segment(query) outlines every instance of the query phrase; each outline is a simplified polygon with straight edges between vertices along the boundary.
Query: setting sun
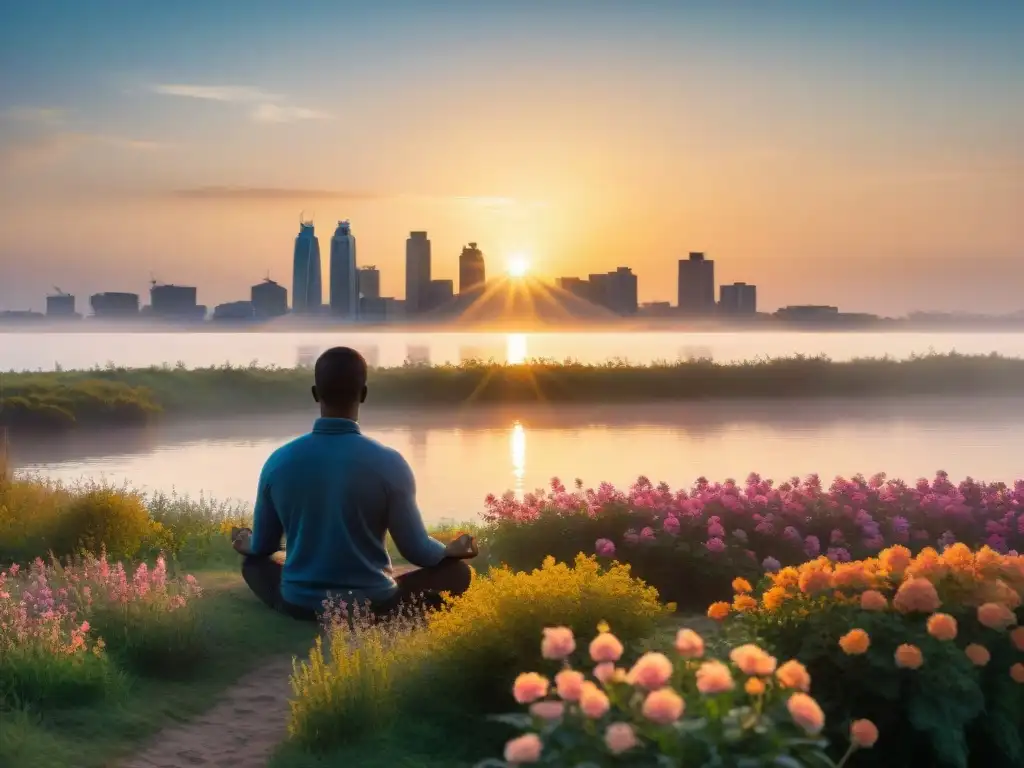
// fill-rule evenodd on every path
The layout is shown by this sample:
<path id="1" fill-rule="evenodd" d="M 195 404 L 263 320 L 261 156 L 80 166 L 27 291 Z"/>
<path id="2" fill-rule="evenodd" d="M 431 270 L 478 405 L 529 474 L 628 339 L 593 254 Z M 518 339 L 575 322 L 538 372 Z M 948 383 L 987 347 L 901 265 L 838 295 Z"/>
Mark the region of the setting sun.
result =
<path id="1" fill-rule="evenodd" d="M 512 277 L 523 277 L 529 272 L 529 262 L 523 255 L 516 255 L 509 259 L 507 268 L 508 274 Z"/>

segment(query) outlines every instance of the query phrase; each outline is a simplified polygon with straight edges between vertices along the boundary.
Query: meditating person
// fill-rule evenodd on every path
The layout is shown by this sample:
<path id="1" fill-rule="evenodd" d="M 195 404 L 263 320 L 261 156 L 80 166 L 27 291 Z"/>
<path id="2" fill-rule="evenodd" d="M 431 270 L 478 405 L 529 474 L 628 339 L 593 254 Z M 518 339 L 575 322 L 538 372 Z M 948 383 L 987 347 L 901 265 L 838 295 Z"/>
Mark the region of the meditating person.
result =
<path id="1" fill-rule="evenodd" d="M 265 463 L 259 479 L 252 530 L 242 529 L 233 538 L 234 549 L 245 556 L 241 572 L 250 589 L 268 606 L 299 619 L 316 620 L 327 599 L 362 605 L 369 601 L 375 615 L 385 615 L 421 596 L 429 604 L 437 606 L 441 591 L 459 595 L 469 587 L 473 571 L 465 561 L 478 553 L 474 538 L 466 534 L 446 545 L 429 536 L 416 503 L 415 482 L 410 466 L 399 453 L 362 434 L 358 424 L 359 408 L 367 396 L 367 363 L 357 351 L 338 346 L 326 351 L 316 360 L 312 393 L 321 413 L 310 432 L 277 449 Z M 385 542 L 389 532 L 403 558 L 418 568 L 395 578 Z M 282 535 L 287 540 L 282 565 L 280 552 Z"/>

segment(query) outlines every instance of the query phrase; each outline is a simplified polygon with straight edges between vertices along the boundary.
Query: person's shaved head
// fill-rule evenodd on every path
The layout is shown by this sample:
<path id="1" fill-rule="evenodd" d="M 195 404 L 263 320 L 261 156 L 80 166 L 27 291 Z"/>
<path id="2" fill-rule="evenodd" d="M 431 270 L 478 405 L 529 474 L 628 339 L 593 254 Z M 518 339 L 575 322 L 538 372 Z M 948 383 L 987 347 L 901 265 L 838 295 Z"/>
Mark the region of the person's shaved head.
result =
<path id="1" fill-rule="evenodd" d="M 368 368 L 365 360 L 360 353 L 348 347 L 336 347 L 327 350 L 316 360 L 314 371 L 314 397 L 322 405 L 322 409 L 344 411 L 358 408 L 359 404 L 365 400 Z"/>

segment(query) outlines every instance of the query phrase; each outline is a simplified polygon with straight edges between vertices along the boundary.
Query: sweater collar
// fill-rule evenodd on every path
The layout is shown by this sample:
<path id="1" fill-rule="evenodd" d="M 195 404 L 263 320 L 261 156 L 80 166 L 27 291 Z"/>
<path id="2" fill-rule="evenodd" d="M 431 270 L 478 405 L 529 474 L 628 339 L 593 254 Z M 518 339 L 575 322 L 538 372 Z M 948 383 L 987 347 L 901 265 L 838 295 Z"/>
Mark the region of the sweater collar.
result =
<path id="1" fill-rule="evenodd" d="M 320 417 L 315 420 L 313 427 L 313 433 L 324 434 L 360 434 L 360 429 L 358 423 L 352 420 L 343 418 L 332 418 Z"/>

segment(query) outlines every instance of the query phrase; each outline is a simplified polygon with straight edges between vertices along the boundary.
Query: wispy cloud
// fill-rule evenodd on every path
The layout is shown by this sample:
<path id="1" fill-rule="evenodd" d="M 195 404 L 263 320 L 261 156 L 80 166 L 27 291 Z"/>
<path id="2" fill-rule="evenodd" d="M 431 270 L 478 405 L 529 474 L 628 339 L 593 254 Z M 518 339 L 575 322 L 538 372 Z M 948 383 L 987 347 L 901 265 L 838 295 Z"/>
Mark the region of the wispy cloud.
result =
<path id="1" fill-rule="evenodd" d="M 294 201 L 324 199 L 355 200 L 369 200 L 384 197 L 380 194 L 358 190 L 335 190 L 239 186 L 204 186 L 171 191 L 171 196 L 189 199 L 235 201 Z"/>
<path id="2" fill-rule="evenodd" d="M 41 125 L 54 126 L 62 124 L 66 117 L 66 112 L 60 108 L 50 107 L 20 106 L 12 106 L 0 112 L 0 118 L 6 121 Z"/>
<path id="3" fill-rule="evenodd" d="M 261 123 L 289 123 L 312 120 L 323 120 L 332 118 L 327 112 L 291 104 L 285 95 L 270 92 L 258 87 L 229 85 L 156 84 L 150 87 L 151 91 L 158 94 L 176 97 L 243 105 L 250 107 L 249 114 L 253 121 Z"/>

